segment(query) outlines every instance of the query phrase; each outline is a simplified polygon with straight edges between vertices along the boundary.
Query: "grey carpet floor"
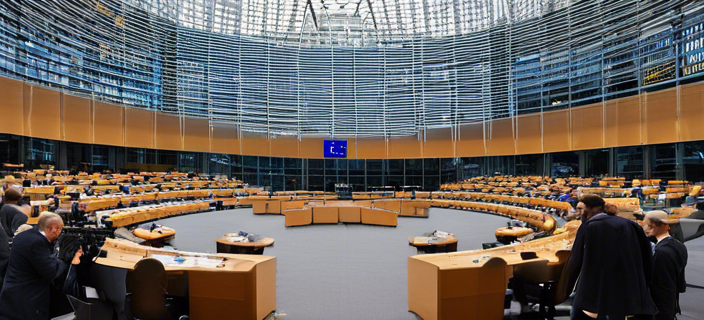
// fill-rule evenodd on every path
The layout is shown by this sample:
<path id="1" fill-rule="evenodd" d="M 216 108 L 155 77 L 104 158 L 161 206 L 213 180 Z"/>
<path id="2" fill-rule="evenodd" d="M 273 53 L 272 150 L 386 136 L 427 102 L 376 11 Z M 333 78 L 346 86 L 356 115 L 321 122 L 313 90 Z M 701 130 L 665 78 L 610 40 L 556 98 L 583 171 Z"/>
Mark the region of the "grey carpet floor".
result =
<path id="1" fill-rule="evenodd" d="M 251 209 L 239 209 L 190 215 L 160 220 L 160 224 L 173 228 L 178 232 L 171 244 L 179 250 L 214 253 L 216 249 L 214 240 L 226 233 L 241 231 L 250 232 L 275 239 L 274 247 L 265 248 L 265 255 L 277 256 L 277 319 L 288 320 L 340 319 L 418 319 L 415 315 L 407 311 L 407 257 L 417 254 L 416 249 L 407 245 L 407 237 L 438 230 L 454 233 L 459 239 L 458 250 L 479 249 L 482 243 L 495 241 L 493 235 L 496 228 L 504 226 L 507 218 L 474 212 L 432 208 L 429 218 L 399 218 L 398 228 L 358 225 L 319 225 L 285 228 L 283 216 L 271 215 L 253 215 Z M 687 283 L 704 287 L 704 237 L 687 243 L 689 258 L 687 269 Z M 680 319 L 702 319 L 704 314 L 704 289 L 688 288 L 687 292 L 681 295 L 682 315 Z"/>
<path id="2" fill-rule="evenodd" d="M 417 254 L 416 249 L 408 245 L 407 237 L 439 230 L 450 232 L 459 237 L 458 250 L 480 249 L 482 243 L 495 241 L 494 230 L 506 224 L 507 218 L 472 212 L 433 208 L 429 218 L 399 218 L 397 227 L 358 225 L 315 225 L 285 228 L 283 216 L 269 215 L 253 215 L 251 209 L 237 209 L 177 217 L 161 220 L 160 224 L 173 228 L 177 231 L 176 238 L 170 243 L 180 250 L 204 252 L 215 252 L 215 239 L 229 232 L 245 231 L 276 239 L 274 246 L 266 248 L 264 254 L 277 257 L 277 311 L 284 320 L 312 319 L 416 319 L 415 315 L 407 311 L 407 257 Z"/>

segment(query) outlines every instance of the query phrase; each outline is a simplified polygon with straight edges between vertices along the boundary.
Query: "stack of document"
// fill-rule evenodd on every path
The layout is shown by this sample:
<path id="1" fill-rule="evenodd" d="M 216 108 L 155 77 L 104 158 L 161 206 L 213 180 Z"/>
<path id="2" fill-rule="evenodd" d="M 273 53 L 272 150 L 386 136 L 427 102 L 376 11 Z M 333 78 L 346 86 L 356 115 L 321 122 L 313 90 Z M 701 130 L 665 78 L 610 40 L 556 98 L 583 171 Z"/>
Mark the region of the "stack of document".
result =
<path id="1" fill-rule="evenodd" d="M 249 242 L 249 240 L 247 237 L 239 236 L 230 236 L 225 238 L 227 239 L 225 240 L 232 242 Z"/>

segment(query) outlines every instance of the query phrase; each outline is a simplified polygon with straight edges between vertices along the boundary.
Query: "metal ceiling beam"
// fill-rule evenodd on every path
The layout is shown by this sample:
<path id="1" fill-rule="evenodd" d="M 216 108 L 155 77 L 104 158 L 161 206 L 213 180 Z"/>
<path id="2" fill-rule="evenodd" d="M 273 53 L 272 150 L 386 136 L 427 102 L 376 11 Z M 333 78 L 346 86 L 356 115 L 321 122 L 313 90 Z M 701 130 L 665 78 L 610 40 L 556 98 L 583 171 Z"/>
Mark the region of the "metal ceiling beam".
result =
<path id="1" fill-rule="evenodd" d="M 372 7 L 371 0 L 367 0 L 367 2 L 369 9 L 371 13 L 375 28 L 376 29 L 378 30 L 377 23 L 375 18 L 374 11 Z"/>
<path id="2" fill-rule="evenodd" d="M 317 20 L 313 6 L 311 0 L 307 0 L 307 7 L 310 8 L 311 14 L 312 12 L 312 17 L 317 31 L 318 29 L 319 31 L 319 27 L 317 21 Z"/>

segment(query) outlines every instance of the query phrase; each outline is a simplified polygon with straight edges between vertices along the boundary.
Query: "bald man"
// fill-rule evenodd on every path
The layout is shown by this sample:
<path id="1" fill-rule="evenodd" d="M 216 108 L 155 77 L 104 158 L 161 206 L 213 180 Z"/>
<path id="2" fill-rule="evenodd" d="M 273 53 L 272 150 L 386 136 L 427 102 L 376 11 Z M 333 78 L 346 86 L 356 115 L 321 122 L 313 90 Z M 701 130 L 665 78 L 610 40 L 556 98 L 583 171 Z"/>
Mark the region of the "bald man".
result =
<path id="1" fill-rule="evenodd" d="M 54 255 L 54 243 L 62 232 L 63 224 L 61 217 L 53 213 L 43 213 L 40 217 L 36 228 L 17 234 L 13 243 L 4 284 L 0 296 L 0 319 L 49 319 L 50 299 L 50 284 L 54 278 L 61 274 L 67 269 L 68 265 Z"/>

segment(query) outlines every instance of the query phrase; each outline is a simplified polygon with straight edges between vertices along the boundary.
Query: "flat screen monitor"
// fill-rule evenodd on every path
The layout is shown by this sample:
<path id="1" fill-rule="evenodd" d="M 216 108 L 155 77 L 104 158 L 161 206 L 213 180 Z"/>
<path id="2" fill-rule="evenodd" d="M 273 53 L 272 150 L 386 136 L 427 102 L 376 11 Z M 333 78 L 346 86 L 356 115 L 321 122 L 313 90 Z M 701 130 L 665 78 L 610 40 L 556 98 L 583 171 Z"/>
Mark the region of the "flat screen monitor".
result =
<path id="1" fill-rule="evenodd" d="M 347 158 L 347 140 L 324 140 L 324 158 Z"/>

